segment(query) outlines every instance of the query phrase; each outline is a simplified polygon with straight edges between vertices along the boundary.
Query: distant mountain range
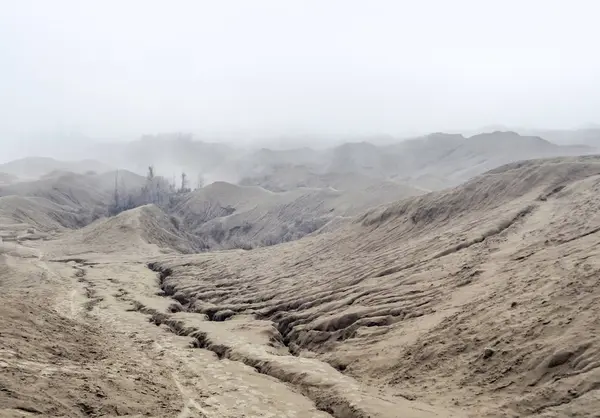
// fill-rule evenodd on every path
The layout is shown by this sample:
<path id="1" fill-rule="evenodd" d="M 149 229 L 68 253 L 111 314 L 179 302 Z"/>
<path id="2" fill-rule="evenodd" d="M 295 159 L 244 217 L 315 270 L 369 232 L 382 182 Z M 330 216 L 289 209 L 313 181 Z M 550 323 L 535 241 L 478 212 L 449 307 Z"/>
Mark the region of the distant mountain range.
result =
<path id="1" fill-rule="evenodd" d="M 193 136 L 180 134 L 147 136 L 135 141 L 97 144 L 92 147 L 88 144 L 87 159 L 82 161 L 60 161 L 40 157 L 23 159 L 0 165 L 0 172 L 24 179 L 33 179 L 55 170 L 83 173 L 88 171 L 103 172 L 116 168 L 126 169 L 144 176 L 149 166 L 153 166 L 156 173 L 176 183 L 182 171 L 186 172 L 191 188 L 216 181 L 254 185 L 279 190 L 316 185 L 336 188 L 340 176 L 359 175 L 373 179 L 391 181 L 428 190 L 434 190 L 457 185 L 476 175 L 503 164 L 523 159 L 590 154 L 597 152 L 596 145 L 600 145 L 600 130 L 590 129 L 578 131 L 544 131 L 544 136 L 504 131 L 477 134 L 469 137 L 459 134 L 437 133 L 397 142 L 389 138 L 376 144 L 368 141 L 348 142 L 330 148 L 320 149 L 305 147 L 293 149 L 256 149 L 237 147 L 233 145 L 195 140 Z M 549 142 L 549 136 L 557 140 Z"/>
<path id="2" fill-rule="evenodd" d="M 96 160 L 88 159 L 77 161 L 62 161 L 47 157 L 28 157 L 8 162 L 4 164 L 0 164 L 0 172 L 13 176 L 14 181 L 15 177 L 23 180 L 32 180 L 46 175 L 55 171 L 63 171 L 77 173 L 95 172 L 100 173 L 112 170 L 111 165 L 100 162 Z"/>

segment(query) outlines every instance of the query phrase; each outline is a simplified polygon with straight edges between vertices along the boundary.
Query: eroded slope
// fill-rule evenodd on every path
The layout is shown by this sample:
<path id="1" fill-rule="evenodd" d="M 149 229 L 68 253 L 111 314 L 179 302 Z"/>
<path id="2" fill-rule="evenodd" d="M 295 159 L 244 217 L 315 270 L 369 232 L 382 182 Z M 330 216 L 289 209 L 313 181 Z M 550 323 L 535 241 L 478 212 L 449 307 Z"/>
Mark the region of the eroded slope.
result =
<path id="1" fill-rule="evenodd" d="M 163 275 L 163 289 L 181 303 L 181 310 L 206 315 L 208 322 L 241 316 L 271 321 L 278 330 L 282 344 L 295 356 L 320 359 L 362 382 L 404 397 L 452 407 L 460 406 L 471 416 L 559 416 L 586 415 L 598 399 L 600 353 L 597 273 L 600 193 L 600 162 L 592 157 L 519 162 L 489 172 L 455 189 L 403 201 L 386 208 L 374 210 L 342 230 L 270 248 L 256 250 L 180 257 L 153 264 Z M 264 361 L 254 353 L 241 353 L 237 342 L 217 342 L 250 361 Z M 207 339 L 219 340 L 219 331 L 206 326 Z"/>

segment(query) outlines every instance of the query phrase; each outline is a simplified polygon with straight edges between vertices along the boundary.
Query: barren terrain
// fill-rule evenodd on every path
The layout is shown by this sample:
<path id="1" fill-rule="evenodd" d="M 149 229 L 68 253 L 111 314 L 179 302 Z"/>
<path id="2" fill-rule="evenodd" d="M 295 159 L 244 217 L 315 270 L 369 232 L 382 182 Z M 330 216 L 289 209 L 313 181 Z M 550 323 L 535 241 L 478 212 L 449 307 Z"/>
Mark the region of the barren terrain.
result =
<path id="1" fill-rule="evenodd" d="M 62 216 L 76 216 L 70 206 L 29 197 L 7 196 L 0 198 L 0 416 L 311 417 L 596 417 L 600 398 L 599 246 L 600 160 L 596 156 L 525 161 L 496 168 L 453 189 L 407 198 L 371 209 L 345 222 L 292 242 L 248 251 L 236 250 L 184 255 L 195 250 L 187 234 L 154 205 L 143 206 L 77 229 L 65 228 Z M 40 224 L 56 222 L 39 234 Z"/>

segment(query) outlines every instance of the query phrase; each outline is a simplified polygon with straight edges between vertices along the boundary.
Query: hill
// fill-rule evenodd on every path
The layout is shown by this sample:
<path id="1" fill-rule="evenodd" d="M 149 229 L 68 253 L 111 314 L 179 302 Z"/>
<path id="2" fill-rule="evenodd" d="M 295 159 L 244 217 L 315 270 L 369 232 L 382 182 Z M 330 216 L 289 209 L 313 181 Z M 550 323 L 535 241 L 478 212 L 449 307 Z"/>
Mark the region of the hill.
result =
<path id="1" fill-rule="evenodd" d="M 23 179 L 36 179 L 54 171 L 64 171 L 78 173 L 96 172 L 101 173 L 112 170 L 111 167 L 98 161 L 88 159 L 79 161 L 61 161 L 46 157 L 29 157 L 17 160 L 6 163 L 0 165 L 0 172 L 13 175 Z"/>
<path id="2" fill-rule="evenodd" d="M 10 184 L 18 180 L 18 177 L 15 176 L 10 174 L 0 172 L 0 185 L 3 185 Z"/>
<path id="3" fill-rule="evenodd" d="M 600 157 L 590 156 L 515 162 L 492 169 L 454 188 L 405 198 L 368 209 L 356 190 L 300 187 L 277 193 L 259 187 L 216 183 L 193 192 L 176 194 L 168 209 L 181 211 L 181 218 L 149 204 L 73 229 L 66 222 L 71 214 L 75 228 L 81 214 L 70 205 L 59 205 L 44 197 L 0 196 L 0 239 L 0 274 L 2 315 L 20 326 L 4 326 L 0 340 L 0 357 L 6 373 L 0 373 L 0 412 L 18 416 L 22 410 L 40 415 L 135 415 L 188 416 L 279 416 L 324 418 L 405 417 L 541 417 L 592 416 L 599 401 L 600 341 L 598 272 L 600 217 Z M 329 223 L 295 241 L 245 251 L 240 249 L 187 254 L 242 238 L 255 239 L 278 227 L 302 220 L 306 214 Z M 227 239 L 206 242 L 203 238 L 218 223 Z M 29 230 L 32 223 L 57 227 L 45 235 Z M 42 181 L 63 178 L 63 172 Z"/>
<path id="4" fill-rule="evenodd" d="M 291 183 L 310 184 L 313 176 L 351 174 L 381 180 L 391 180 L 407 185 L 430 190 L 438 190 L 458 184 L 499 165 L 526 159 L 593 154 L 597 149 L 596 133 L 593 129 L 588 131 L 532 131 L 521 134 L 511 131 L 496 131 L 467 136 L 459 134 L 434 133 L 420 137 L 406 139 L 389 137 L 342 138 L 334 141 L 341 144 L 322 149 L 305 147 L 289 149 L 244 147 L 201 140 L 186 134 L 169 134 L 144 136 L 138 141 L 100 144 L 90 147 L 86 156 L 108 161 L 117 166 L 144 175 L 151 164 L 156 173 L 170 179 L 177 179 L 182 171 L 188 174 L 190 188 L 217 181 L 247 184 L 258 184 L 260 178 L 277 178 L 281 173 L 289 177 L 294 169 L 297 176 L 283 182 L 286 190 Z M 31 173 L 37 177 L 53 170 L 81 172 L 81 165 L 76 168 L 44 161 L 33 164 L 45 168 Z M 0 166 L 0 171 L 18 175 L 17 170 L 8 171 Z M 23 167 L 24 163 L 12 162 L 18 166 Z M 100 172 L 101 168 L 89 168 Z M 549 142 L 556 139 L 560 144 Z"/>
<path id="5" fill-rule="evenodd" d="M 17 182 L 6 186 L 0 186 L 0 221 L 6 225 L 13 224 L 20 224 L 19 231 L 33 228 L 39 231 L 46 232 L 80 228 L 107 214 L 114 197 L 115 178 L 118 178 L 118 189 L 124 196 L 145 184 L 145 178 L 126 171 L 119 171 L 118 177 L 114 171 L 101 174 L 78 174 L 60 171 L 55 171 L 47 174 L 38 180 Z"/>
<path id="6" fill-rule="evenodd" d="M 65 205 L 91 211 L 98 209 L 105 209 L 112 199 L 115 188 L 115 179 L 118 187 L 125 195 L 128 191 L 138 189 L 145 184 L 145 178 L 129 172 L 121 170 L 118 174 L 114 171 L 101 174 L 78 174 L 70 172 L 56 171 L 48 173 L 38 180 L 18 182 L 8 186 L 0 187 L 0 196 L 6 196 L 10 195 L 40 197 L 61 205 Z"/>
<path id="7" fill-rule="evenodd" d="M 34 238 L 38 239 L 42 237 L 39 233 L 55 233 L 68 228 L 78 228 L 90 222 L 89 215 L 81 212 L 71 207 L 60 205 L 42 198 L 17 196 L 2 196 L 0 200 L 0 235 L 7 239 L 15 240 L 19 239 Z"/>
<path id="8" fill-rule="evenodd" d="M 537 135 L 555 143 L 563 145 L 572 145 L 587 146 L 597 148 L 600 146 L 600 128 L 597 126 L 591 126 L 586 128 L 567 130 L 551 130 L 547 129 L 543 130 L 519 130 L 520 133 L 527 135 Z"/>
<path id="9" fill-rule="evenodd" d="M 330 187 L 310 188 L 296 188 L 289 191 L 272 192 L 256 186 L 240 186 L 222 182 L 217 182 L 181 197 L 169 212 L 181 219 L 181 228 L 191 233 L 203 242 L 206 249 L 234 248 L 250 248 L 294 240 L 317 231 L 331 221 L 349 217 L 363 211 L 367 208 L 390 202 L 401 198 L 421 194 L 423 191 L 390 182 L 366 181 L 362 183 L 356 182 L 350 190 L 337 190 Z M 347 177 L 346 184 L 353 179 Z"/>
<path id="10" fill-rule="evenodd" d="M 597 157 L 549 159 L 514 163 L 490 171 L 457 188 L 408 199 L 366 213 L 341 229 L 281 245 L 244 252 L 232 252 L 171 258 L 152 264 L 161 273 L 163 290 L 177 299 L 185 311 L 205 315 L 214 322 L 230 316 L 232 323 L 196 322 L 181 315 L 179 327 L 190 327 L 203 335 L 202 346 L 249 365 L 261 364 L 265 373 L 300 386 L 314 399 L 328 399 L 338 405 L 354 405 L 354 413 L 333 416 L 385 416 L 384 409 L 374 412 L 367 396 L 342 387 L 348 376 L 385 393 L 453 409 L 459 407 L 469 416 L 586 416 L 599 400 L 597 387 L 600 358 L 600 344 L 596 310 L 600 297 L 595 278 L 600 267 L 594 260 L 600 255 L 596 244 L 600 221 L 594 208 L 600 204 L 600 161 Z M 238 317 L 240 322 L 256 320 L 272 322 L 290 356 L 269 354 L 269 347 L 250 342 L 231 328 Z M 313 358 L 328 363 L 342 373 L 312 367 Z M 301 372 L 293 367 L 294 358 L 307 359 Z M 236 339 L 223 339 L 225 328 L 237 335 Z M 327 372 L 329 383 L 319 381 Z"/>
<path id="11" fill-rule="evenodd" d="M 465 138 L 461 135 L 435 134 L 386 147 L 387 152 L 396 156 L 399 169 L 389 175 L 408 183 L 434 190 L 440 190 L 446 187 L 453 187 L 476 176 L 501 165 L 516 161 L 557 156 L 574 156 L 594 153 L 595 149 L 590 147 L 577 147 L 556 145 L 542 138 L 534 136 L 523 136 L 513 132 L 498 132 L 484 133 Z"/>
<path id="12" fill-rule="evenodd" d="M 441 177 L 445 178 L 448 184 L 456 185 L 483 172 L 513 161 L 564 155 L 577 155 L 591 151 L 565 146 L 558 146 L 539 137 L 519 135 L 513 132 L 492 132 L 473 136 L 466 139 L 457 147 L 446 153 L 443 157 L 421 169 L 416 171 L 416 175 L 431 174 L 435 172 Z"/>
<path id="13" fill-rule="evenodd" d="M 596 149 L 590 146 L 558 145 L 537 136 L 526 136 L 511 132 L 496 131 L 467 137 L 459 134 L 450 134 L 438 133 L 385 145 L 377 145 L 367 142 L 345 143 L 336 147 L 311 154 L 305 151 L 297 153 L 298 157 L 295 161 L 293 152 L 283 155 L 279 163 L 275 163 L 275 157 L 268 160 L 262 159 L 261 170 L 247 171 L 241 181 L 242 184 L 258 184 L 275 191 L 326 183 L 317 179 L 321 176 L 350 176 L 367 177 L 377 181 L 392 181 L 409 186 L 431 190 L 440 190 L 447 187 L 452 187 L 498 166 L 516 161 L 557 156 L 574 156 L 594 153 Z"/>
<path id="14" fill-rule="evenodd" d="M 418 190 L 408 184 L 404 184 L 398 181 L 388 180 L 371 176 L 357 172 L 327 172 L 323 173 L 313 170 L 306 166 L 298 165 L 281 165 L 274 166 L 271 173 L 263 175 L 245 178 L 240 181 L 239 185 L 252 185 L 259 186 L 271 191 L 278 192 L 287 191 L 302 188 L 322 189 L 327 188 L 331 188 L 340 191 L 348 191 L 366 189 L 377 187 L 402 189 L 405 196 L 410 196 L 422 193 Z"/>
<path id="15" fill-rule="evenodd" d="M 178 223 L 154 205 L 146 205 L 123 212 L 113 217 L 100 219 L 93 223 L 75 231 L 70 231 L 54 242 L 52 253 L 72 256 L 93 253 L 125 255 L 130 254 L 139 254 L 154 255 L 164 253 L 192 253 L 201 250 L 194 246 L 194 237 L 179 229 Z"/>
<path id="16" fill-rule="evenodd" d="M 67 228 L 84 226 L 98 219 L 114 213 L 115 185 L 123 206 L 119 211 L 152 202 L 159 204 L 162 210 L 189 233 L 190 247 L 199 250 L 230 248 L 249 248 L 292 240 L 316 231 L 332 220 L 353 215 L 364 209 L 404 197 L 424 193 L 419 190 L 391 182 L 384 182 L 366 177 L 325 175 L 313 183 L 316 188 L 297 188 L 289 192 L 275 193 L 256 186 L 239 186 L 224 182 L 216 182 L 193 192 L 176 193 L 168 190 L 168 185 L 163 185 L 158 199 L 146 199 L 143 195 L 148 179 L 124 170 L 99 174 L 79 174 L 61 171 L 54 171 L 37 180 L 20 182 L 0 188 L 0 197 L 16 196 L 36 199 L 27 201 L 24 210 L 41 218 L 37 221 L 35 216 L 15 215 L 14 208 L 5 210 L 16 223 L 30 218 L 34 227 L 55 230 L 59 225 Z M 353 188 L 346 190 L 331 189 L 327 184 Z M 47 226 L 43 225 L 42 219 L 53 219 Z M 66 211 L 69 215 L 64 220 L 61 214 Z"/>

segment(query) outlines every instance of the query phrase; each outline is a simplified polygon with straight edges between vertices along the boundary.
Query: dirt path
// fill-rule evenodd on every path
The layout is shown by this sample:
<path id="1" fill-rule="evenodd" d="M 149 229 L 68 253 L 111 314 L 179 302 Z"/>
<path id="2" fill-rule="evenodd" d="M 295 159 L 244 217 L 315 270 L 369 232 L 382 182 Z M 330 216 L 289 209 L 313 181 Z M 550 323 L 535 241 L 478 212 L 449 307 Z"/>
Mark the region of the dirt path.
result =
<path id="1" fill-rule="evenodd" d="M 111 416 L 127 414 L 167 417 L 279 417 L 362 418 L 366 416 L 424 418 L 457 416 L 445 411 L 368 388 L 320 360 L 295 356 L 273 338 L 278 332 L 270 322 L 247 317 L 225 322 L 213 322 L 199 314 L 179 312 L 177 301 L 162 294 L 157 274 L 148 268 L 148 263 L 132 259 L 107 259 L 103 256 L 72 259 L 49 256 L 38 250 L 34 258 L 9 257 L 13 276 L 22 278 L 9 283 L 17 295 L 27 287 L 32 304 L 46 307 L 39 311 L 16 305 L 14 312 L 30 310 L 30 321 L 35 323 L 41 317 L 53 323 L 42 330 L 36 327 L 24 327 L 24 333 L 34 334 L 52 330 L 54 335 L 47 335 L 49 349 L 67 352 L 65 364 L 52 369 L 57 353 L 43 357 L 35 369 L 13 358 L 2 371 L 18 369 L 26 372 L 18 385 L 7 374 L 3 384 L 10 388 L 2 393 L 14 416 L 31 411 L 49 415 L 80 416 Z M 39 374 L 47 376 L 33 393 L 26 383 Z M 43 396 L 53 396 L 57 401 L 48 407 L 39 408 Z M 29 360 L 36 357 L 36 348 L 17 354 Z M 67 378 L 69 390 L 51 385 L 53 381 L 61 382 Z M 8 410 L 0 410 L 0 416 L 10 416 Z M 75 330 L 73 335 L 61 336 L 67 330 Z"/>
<path id="2" fill-rule="evenodd" d="M 192 347 L 190 338 L 174 334 L 165 326 L 155 326 L 148 317 L 132 309 L 131 295 L 158 309 L 166 309 L 171 302 L 157 295 L 156 275 L 141 263 L 102 263 L 96 264 L 92 263 L 68 263 L 81 286 L 81 290 L 71 290 L 71 295 L 88 294 L 87 300 L 81 300 L 76 296 L 71 298 L 71 302 L 79 305 L 74 309 L 83 321 L 96 321 L 104 327 L 111 329 L 126 357 L 145 364 L 157 373 L 169 376 L 171 388 L 180 395 L 177 417 L 329 417 L 328 413 L 317 410 L 313 402 L 284 384 L 266 376 L 239 362 L 219 359 L 213 352 Z M 64 263 L 50 263 L 56 267 Z"/>
<path id="3" fill-rule="evenodd" d="M 213 352 L 191 347 L 189 337 L 179 336 L 150 322 L 147 316 L 134 310 L 127 296 L 133 292 L 143 301 L 160 303 L 164 298 L 156 297 L 156 275 L 140 263 L 83 264 L 79 261 L 53 261 L 38 257 L 31 259 L 3 255 L 0 278 L 4 291 L 0 301 L 2 320 L 0 324 L 0 417 L 15 417 L 35 415 L 54 416 L 138 416 L 175 417 L 329 417 L 328 413 L 317 410 L 313 402 L 284 384 L 264 375 L 239 362 L 218 359 Z"/>
<path id="4" fill-rule="evenodd" d="M 372 416 L 391 417 L 402 416 L 419 418 L 424 417 L 452 416 L 426 406 L 413 405 L 405 399 L 390 400 L 385 395 L 363 391 L 351 378 L 345 377 L 330 366 L 315 360 L 296 358 L 285 351 L 267 348 L 263 344 L 261 320 L 241 324 L 242 333 L 236 328 L 237 321 L 227 321 L 231 329 L 218 327 L 215 323 L 202 319 L 203 315 L 170 312 L 176 311 L 177 302 L 161 294 L 156 273 L 147 268 L 147 264 L 136 261 L 109 262 L 92 258 L 85 260 L 56 259 L 47 262 L 45 267 L 55 275 L 64 278 L 63 296 L 57 298 L 57 310 L 76 316 L 79 321 L 109 330 L 114 344 L 119 347 L 119 356 L 142 366 L 169 380 L 167 391 L 177 393 L 176 413 L 161 416 L 186 417 L 355 417 Z M 224 344 L 233 344 L 236 351 L 227 356 L 214 349 L 202 349 L 190 330 L 207 328 L 218 333 Z M 324 389 L 314 390 L 298 380 L 303 374 L 312 379 L 323 379 L 344 384 L 344 396 L 332 404 L 330 397 L 321 394 Z M 346 401 L 354 393 L 360 395 L 349 406 Z M 175 322 L 160 320 L 172 315 Z M 187 330 L 178 328 L 179 324 L 186 324 Z"/>

